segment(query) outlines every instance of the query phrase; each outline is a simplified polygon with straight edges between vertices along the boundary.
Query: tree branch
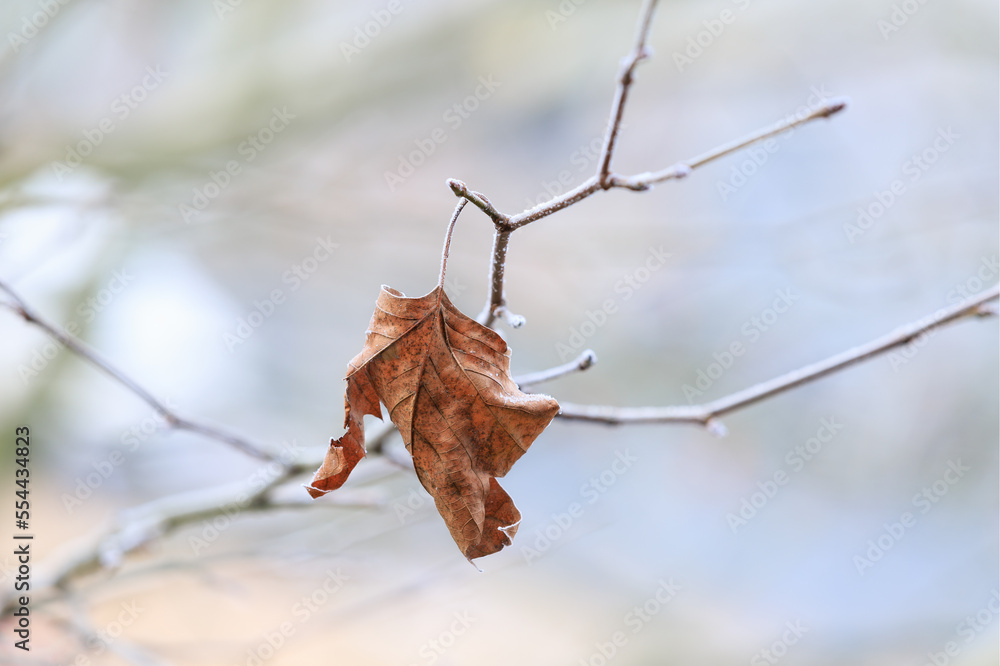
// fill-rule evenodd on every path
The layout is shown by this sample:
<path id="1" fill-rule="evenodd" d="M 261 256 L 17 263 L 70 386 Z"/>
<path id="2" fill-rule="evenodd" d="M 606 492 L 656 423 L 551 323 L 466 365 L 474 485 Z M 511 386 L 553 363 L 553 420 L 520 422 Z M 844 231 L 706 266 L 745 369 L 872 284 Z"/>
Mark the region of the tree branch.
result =
<path id="1" fill-rule="evenodd" d="M 223 487 L 178 494 L 153 501 L 124 513 L 119 523 L 93 537 L 86 543 L 67 555 L 64 560 L 47 571 L 41 569 L 32 587 L 37 603 L 44 603 L 65 594 L 72 583 L 92 574 L 117 569 L 125 559 L 141 550 L 154 541 L 190 524 L 224 515 L 229 519 L 246 512 L 260 512 L 328 506 L 369 508 L 382 506 L 384 502 L 363 493 L 346 494 L 321 503 L 309 501 L 276 501 L 271 497 L 274 490 L 299 475 L 312 471 L 316 465 L 303 462 L 286 465 L 278 475 L 258 490 L 248 493 L 248 484 L 242 482 Z M 6 594 L 0 614 L 5 616 L 13 608 L 14 597 Z"/>
<path id="2" fill-rule="evenodd" d="M 489 272 L 490 294 L 482 312 L 477 316 L 477 321 L 485 326 L 491 326 L 496 319 L 500 309 L 506 307 L 506 301 L 504 293 L 504 273 L 509 239 L 512 231 L 498 226 L 495 231 L 492 252 L 492 259 Z"/>
<path id="3" fill-rule="evenodd" d="M 770 126 L 763 128 L 744 137 L 714 149 L 684 162 L 679 163 L 658 172 L 640 174 L 628 177 L 614 176 L 611 186 L 624 188 L 636 191 L 644 191 L 659 183 L 669 180 L 682 178 L 690 174 L 695 169 L 757 143 L 792 130 L 799 126 L 815 120 L 826 118 L 846 108 L 848 100 L 842 97 L 828 100 L 821 105 L 802 115 L 793 115 Z"/>
<path id="4" fill-rule="evenodd" d="M 559 418 L 598 422 L 614 425 L 641 423 L 692 423 L 706 426 L 723 435 L 726 429 L 714 420 L 729 413 L 904 345 L 933 330 L 949 323 L 971 316 L 991 316 L 997 311 L 988 303 L 1000 296 L 1000 284 L 954 306 L 940 310 L 919 320 L 903 326 L 888 334 L 867 343 L 735 393 L 702 405 L 628 408 L 562 403 Z"/>
<path id="5" fill-rule="evenodd" d="M 231 516 L 234 505 L 241 512 L 263 512 L 329 505 L 331 500 L 322 503 L 275 501 L 271 496 L 276 489 L 299 475 L 313 470 L 319 462 L 296 461 L 283 464 L 281 472 L 256 492 L 248 494 L 244 483 L 167 497 L 126 512 L 118 526 L 104 531 L 47 573 L 41 572 L 36 588 L 41 604 L 63 594 L 72 583 L 91 574 L 116 568 L 126 559 L 154 541 L 189 524 L 223 515 Z M 617 425 L 640 423 L 692 423 L 707 426 L 721 436 L 726 429 L 715 420 L 723 415 L 909 343 L 932 330 L 967 317 L 997 315 L 991 302 L 1000 296 L 1000 284 L 972 298 L 911 323 L 873 341 L 704 405 L 688 406 L 624 408 L 606 406 L 590 406 L 561 403 L 560 418 Z M 562 366 L 524 376 L 515 380 L 522 388 L 586 369 L 596 361 L 592 351 L 587 349 L 575 360 Z M 359 497 L 342 496 L 332 500 L 338 507 L 379 507 L 382 503 L 363 494 Z M 371 450 L 382 451 L 385 440 L 395 429 L 388 423 L 369 443 Z M 0 613 L 5 615 L 12 609 L 13 599 L 7 596 Z"/>
<path id="6" fill-rule="evenodd" d="M 556 367 L 513 378 L 520 390 L 524 391 L 527 387 L 535 386 L 571 374 L 587 370 L 597 362 L 597 355 L 590 349 L 585 349 L 576 359 Z"/>
<path id="7" fill-rule="evenodd" d="M 626 102 L 636 66 L 649 56 L 646 45 L 657 0 L 646 0 L 640 13 L 640 17 L 632 50 L 623 60 L 602 149 L 597 178 L 599 184 L 602 189 L 607 189 L 612 186 L 610 181 L 611 171 L 611 163 L 619 132 Z"/>
<path id="8" fill-rule="evenodd" d="M 143 401 L 166 420 L 169 426 L 175 429 L 193 432 L 228 445 L 246 454 L 265 461 L 273 461 L 277 458 L 263 447 L 244 438 L 210 425 L 182 417 L 140 385 L 74 336 L 43 318 L 13 289 L 3 281 L 0 281 L 0 291 L 7 293 L 14 303 L 2 303 L 29 323 L 41 329 L 72 352 L 109 376 Z"/>
<path id="9" fill-rule="evenodd" d="M 315 469 L 319 462 L 281 461 L 262 446 L 209 425 L 184 418 L 74 336 L 39 316 L 10 286 L 0 280 L 0 287 L 13 301 L 1 303 L 31 324 L 39 327 L 78 356 L 98 368 L 159 413 L 172 428 L 193 432 L 279 466 L 274 478 L 263 487 L 247 493 L 246 484 L 170 496 L 125 513 L 117 525 L 102 532 L 49 573 L 38 577 L 35 591 L 43 593 L 42 603 L 66 592 L 70 585 L 90 574 L 111 570 L 152 542 L 184 526 L 223 515 L 230 516 L 234 505 L 241 511 L 272 511 L 311 506 L 381 506 L 367 497 L 354 500 L 348 495 L 338 495 L 321 503 L 274 501 L 273 492 L 294 478 Z M 513 231 L 577 203 L 600 191 L 618 188 L 642 192 L 662 182 L 683 178 L 701 166 L 811 121 L 832 116 L 846 107 L 846 100 L 834 99 L 804 114 L 790 118 L 665 169 L 628 176 L 616 174 L 611 167 L 637 65 L 649 56 L 647 41 L 657 0 L 644 0 L 630 53 L 622 60 L 596 173 L 573 189 L 549 201 L 512 216 L 499 211 L 486 196 L 456 179 L 447 181 L 454 194 L 462 199 L 454 211 L 442 255 L 441 284 L 444 277 L 452 228 L 467 201 L 473 204 L 492 220 L 495 228 L 490 275 L 490 295 L 478 320 L 489 327 L 500 317 L 513 327 L 524 320 L 509 311 L 504 296 L 504 270 L 510 236 Z M 980 295 L 902 327 L 871 342 L 703 405 L 626 408 L 562 404 L 560 418 L 615 424 L 642 423 L 695 423 L 723 432 L 719 417 L 904 345 L 941 326 L 971 316 L 995 316 L 1000 287 L 995 286 Z M 592 351 L 588 350 L 567 364 L 516 379 L 521 389 L 589 368 L 597 360 Z M 370 454 L 381 454 L 402 467 L 409 466 L 384 444 L 396 428 L 389 423 L 371 432 L 368 443 Z M 3 612 L 9 612 L 13 600 L 0 601 Z"/>
<path id="10" fill-rule="evenodd" d="M 622 62 L 596 174 L 573 189 L 546 202 L 512 216 L 499 211 L 483 194 L 469 189 L 463 181 L 451 178 L 448 183 L 454 194 L 467 200 L 482 210 L 494 222 L 495 232 L 489 276 L 490 291 L 485 306 L 476 321 L 491 328 L 498 318 L 497 310 L 506 306 L 503 276 L 509 237 L 513 231 L 577 203 L 597 192 L 615 188 L 644 191 L 659 183 L 688 176 L 692 170 L 756 143 L 817 119 L 829 117 L 845 108 L 848 102 L 841 98 L 826 101 L 820 106 L 803 115 L 793 116 L 745 137 L 659 171 L 627 176 L 615 174 L 610 167 L 620 131 L 625 107 L 636 66 L 650 55 L 646 44 L 657 0 L 646 0 L 641 11 L 632 48 Z M 523 321 L 518 315 L 513 315 L 516 321 Z"/>
<path id="11" fill-rule="evenodd" d="M 73 335 L 43 318 L 7 283 L 0 281 L 0 290 L 7 294 L 11 302 L 0 302 L 27 322 L 41 329 L 76 355 L 95 366 L 142 400 L 163 417 L 171 428 L 190 431 L 231 446 L 256 458 L 278 465 L 278 471 L 274 479 L 255 492 L 247 493 L 243 484 L 165 497 L 127 512 L 117 526 L 94 537 L 91 542 L 73 553 L 48 576 L 41 576 L 33 588 L 57 596 L 73 581 L 98 571 L 114 569 L 126 558 L 155 540 L 185 525 L 231 512 L 233 506 L 239 506 L 239 511 L 264 511 L 294 509 L 309 506 L 331 506 L 330 499 L 323 503 L 275 501 L 271 497 L 272 491 L 297 476 L 313 470 L 320 464 L 319 460 L 282 460 L 259 445 L 215 427 L 181 417 L 134 380 L 107 361 Z M 370 455 L 382 455 L 387 439 L 397 430 L 391 422 L 373 430 L 367 442 Z M 379 506 L 370 500 L 353 500 L 347 496 L 333 501 L 332 506 Z M 0 594 L 0 616 L 11 610 L 13 599 Z M 405 469 L 406 465 L 392 456 L 386 456 L 386 460 Z M 465 204 L 464 200 L 456 207 L 455 218 Z"/>

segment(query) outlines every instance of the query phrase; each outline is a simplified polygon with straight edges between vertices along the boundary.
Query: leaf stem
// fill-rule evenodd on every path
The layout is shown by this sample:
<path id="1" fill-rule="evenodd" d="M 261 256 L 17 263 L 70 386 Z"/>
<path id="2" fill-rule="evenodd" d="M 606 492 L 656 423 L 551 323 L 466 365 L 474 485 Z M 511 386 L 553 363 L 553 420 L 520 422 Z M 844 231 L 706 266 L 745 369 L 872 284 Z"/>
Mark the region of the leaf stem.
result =
<path id="1" fill-rule="evenodd" d="M 467 199 L 461 198 L 448 224 L 442 253 L 441 266 L 438 287 L 443 290 L 447 263 L 450 251 L 450 246 L 453 233 L 458 218 L 467 203 Z"/>

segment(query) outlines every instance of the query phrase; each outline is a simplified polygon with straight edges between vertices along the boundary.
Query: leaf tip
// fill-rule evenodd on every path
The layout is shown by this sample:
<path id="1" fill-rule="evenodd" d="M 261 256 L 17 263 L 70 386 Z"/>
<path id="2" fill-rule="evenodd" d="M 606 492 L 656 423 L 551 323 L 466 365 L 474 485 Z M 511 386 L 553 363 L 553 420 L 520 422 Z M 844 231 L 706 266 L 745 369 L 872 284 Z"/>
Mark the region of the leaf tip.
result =
<path id="1" fill-rule="evenodd" d="M 331 491 L 318 488 L 310 484 L 302 484 L 302 487 L 306 489 L 307 493 L 309 494 L 312 499 L 318 499 L 326 494 Z"/>

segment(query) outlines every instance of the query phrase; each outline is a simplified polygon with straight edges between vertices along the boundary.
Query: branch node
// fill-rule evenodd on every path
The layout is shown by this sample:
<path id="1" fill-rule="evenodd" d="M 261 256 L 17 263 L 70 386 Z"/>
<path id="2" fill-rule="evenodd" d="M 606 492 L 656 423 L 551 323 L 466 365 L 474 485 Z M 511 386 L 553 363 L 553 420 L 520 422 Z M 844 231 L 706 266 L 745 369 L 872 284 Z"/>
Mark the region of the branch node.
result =
<path id="1" fill-rule="evenodd" d="M 584 350 L 576 360 L 577 368 L 581 371 L 588 369 L 594 365 L 598 360 L 596 353 L 593 350 L 589 349 Z"/>
<path id="2" fill-rule="evenodd" d="M 501 319 L 510 327 L 516 329 L 523 327 L 526 323 L 526 318 L 521 315 L 512 313 L 505 305 L 497 306 L 493 311 L 493 317 Z"/>
<path id="3" fill-rule="evenodd" d="M 999 312 L 997 303 L 984 303 L 977 308 L 975 315 L 979 317 L 987 317 L 998 316 Z"/>
<path id="4" fill-rule="evenodd" d="M 817 111 L 815 117 L 820 118 L 827 118 L 845 109 L 850 104 L 850 97 L 842 96 L 827 100 L 826 104 Z"/>
<path id="5" fill-rule="evenodd" d="M 497 209 L 484 194 L 469 189 L 463 181 L 456 179 L 448 179 L 447 183 L 452 191 L 456 196 L 464 198 L 482 210 L 494 223 L 497 228 L 510 229 L 510 224 L 509 217 Z"/>
<path id="6" fill-rule="evenodd" d="M 704 427 L 713 435 L 718 438 L 723 438 L 727 436 L 729 432 L 727 427 L 722 422 L 715 418 L 710 418 L 704 423 Z"/>

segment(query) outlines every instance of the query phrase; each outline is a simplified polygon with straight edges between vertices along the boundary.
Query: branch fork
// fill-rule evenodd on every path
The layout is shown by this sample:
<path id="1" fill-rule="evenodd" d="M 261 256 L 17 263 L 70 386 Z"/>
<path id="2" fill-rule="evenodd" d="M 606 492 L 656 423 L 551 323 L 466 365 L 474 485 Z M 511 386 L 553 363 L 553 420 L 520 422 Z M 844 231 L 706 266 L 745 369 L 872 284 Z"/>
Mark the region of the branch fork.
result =
<path id="1" fill-rule="evenodd" d="M 633 46 L 628 55 L 622 59 L 615 92 L 596 173 L 575 188 L 548 201 L 514 215 L 507 215 L 495 207 L 483 193 L 471 189 L 461 180 L 450 178 L 447 182 L 455 196 L 468 200 L 490 218 L 495 227 L 495 232 L 489 276 L 490 290 L 486 303 L 476 321 L 490 327 L 507 312 L 504 291 L 504 268 L 509 237 L 513 231 L 577 203 L 597 192 L 618 188 L 638 192 L 645 191 L 662 182 L 685 178 L 695 169 L 753 144 L 817 119 L 829 117 L 845 108 L 847 103 L 844 98 L 832 99 L 804 116 L 795 116 L 701 155 L 658 171 L 627 176 L 614 173 L 611 164 L 621 129 L 625 106 L 637 66 L 653 54 L 647 42 L 657 0 L 646 0 L 640 13 Z"/>

